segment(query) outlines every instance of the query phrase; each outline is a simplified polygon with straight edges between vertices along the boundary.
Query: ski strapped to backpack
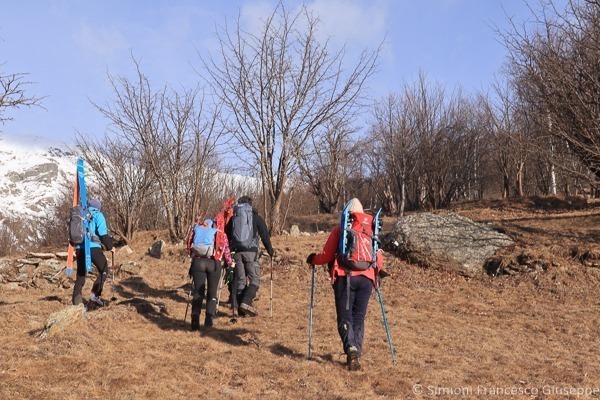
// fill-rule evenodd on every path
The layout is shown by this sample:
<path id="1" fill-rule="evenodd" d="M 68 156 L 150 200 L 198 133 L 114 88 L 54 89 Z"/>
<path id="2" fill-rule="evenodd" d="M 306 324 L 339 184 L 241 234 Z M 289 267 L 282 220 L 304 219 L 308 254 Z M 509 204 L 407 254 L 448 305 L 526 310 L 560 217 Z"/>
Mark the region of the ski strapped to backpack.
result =
<path id="1" fill-rule="evenodd" d="M 68 229 L 69 239 L 67 255 L 67 259 L 66 274 L 70 275 L 73 269 L 74 260 L 75 252 L 75 246 L 71 239 L 72 232 L 71 225 L 71 219 L 74 217 L 71 209 L 71 213 L 69 217 L 69 221 L 67 229 Z M 77 176 L 75 178 L 75 183 L 73 195 L 73 207 L 77 206 L 79 199 L 79 186 Z"/>
<path id="2" fill-rule="evenodd" d="M 380 208 L 376 214 L 375 218 L 369 214 L 354 212 L 350 212 L 350 202 L 347 203 L 342 212 L 340 227 L 341 231 L 338 258 L 338 262 L 347 272 L 347 294 L 346 309 L 349 309 L 350 293 L 350 271 L 364 271 L 371 267 L 377 268 L 376 260 L 379 243 L 377 235 L 380 227 L 379 217 L 381 210 Z"/>
<path id="3" fill-rule="evenodd" d="M 229 197 L 225 202 L 221 210 L 217 215 L 215 219 L 217 232 L 216 234 L 214 258 L 217 260 L 221 260 L 223 256 L 226 246 L 228 246 L 228 239 L 225 233 L 225 227 L 229 221 L 233 214 L 233 204 L 235 201 L 235 197 Z"/>
<path id="4" fill-rule="evenodd" d="M 85 183 L 85 177 L 84 160 L 80 157 L 77 161 L 77 174 L 79 186 L 81 211 L 83 219 L 84 238 L 83 243 L 85 255 L 85 264 L 87 272 L 92 272 L 91 249 L 91 238 L 89 232 L 89 222 L 90 218 L 89 214 L 87 198 L 87 189 Z"/>
<path id="5" fill-rule="evenodd" d="M 96 239 L 99 241 L 98 237 L 90 233 L 90 223 L 92 217 L 88 207 L 87 198 L 87 192 L 85 182 L 85 177 L 84 160 L 78 157 L 76 165 L 76 183 L 74 193 L 73 206 L 70 212 L 68 227 L 69 242 L 66 272 L 68 276 L 72 270 L 74 250 L 76 246 L 83 246 L 85 265 L 88 272 L 92 272 L 91 249 L 91 241 Z"/>
<path id="6" fill-rule="evenodd" d="M 342 211 L 340 227 L 341 231 L 338 256 L 338 261 L 341 266 L 350 271 L 363 271 L 371 267 L 376 267 L 377 252 L 379 248 L 379 243 L 378 234 L 381 227 L 380 215 L 381 209 L 378 210 L 374 217 L 366 213 L 350 212 L 350 203 L 348 203 Z"/>
<path id="7" fill-rule="evenodd" d="M 380 214 L 382 209 L 380 208 L 375 215 L 373 219 L 373 230 L 372 241 L 373 255 L 376 261 L 378 250 L 380 249 L 379 233 L 382 227 L 382 222 L 380 219 Z"/>

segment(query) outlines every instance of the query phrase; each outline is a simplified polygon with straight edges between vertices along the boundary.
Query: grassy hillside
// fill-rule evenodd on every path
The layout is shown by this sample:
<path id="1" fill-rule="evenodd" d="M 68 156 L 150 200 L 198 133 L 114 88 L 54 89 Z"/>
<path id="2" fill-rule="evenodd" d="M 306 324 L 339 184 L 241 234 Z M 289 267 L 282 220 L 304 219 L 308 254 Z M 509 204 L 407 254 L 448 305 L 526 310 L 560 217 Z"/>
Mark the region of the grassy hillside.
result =
<path id="1" fill-rule="evenodd" d="M 179 248 L 170 248 L 160 261 L 145 254 L 156 233 L 140 234 L 130 255 L 118 254 L 116 264 L 139 263 L 127 273 L 124 267 L 115 282 L 115 300 L 105 308 L 90 312 L 65 330 L 41 339 L 40 334 L 49 315 L 70 305 L 71 290 L 54 283 L 30 288 L 0 286 L 0 399 L 175 399 L 186 398 L 349 399 L 454 397 L 457 392 L 467 398 L 505 398 L 499 391 L 512 390 L 533 396 L 510 396 L 516 398 L 565 399 L 564 389 L 591 390 L 600 387 L 600 212 L 600 205 L 561 200 L 527 199 L 517 202 L 494 202 L 465 204 L 453 210 L 478 221 L 486 221 L 516 238 L 516 244 L 499 257 L 525 267 L 510 275 L 471 279 L 439 270 L 424 270 L 388 256 L 388 270 L 393 274 L 384 280 L 383 294 L 397 360 L 392 364 L 377 298 L 372 297 L 367 318 L 362 372 L 348 372 L 344 367 L 345 360 L 335 324 L 333 296 L 326 272 L 319 267 L 316 282 L 312 360 L 307 360 L 310 272 L 304 261 L 308 253 L 320 250 L 328 234 L 294 237 L 280 236 L 273 239 L 278 256 L 274 264 L 273 317 L 269 317 L 269 262 L 264 259 L 262 285 L 255 304 L 261 314 L 256 318 L 241 318 L 233 325 L 227 306 L 222 304 L 214 328 L 193 332 L 182 322 L 186 308 L 189 263 Z M 111 298 L 111 287 L 108 282 L 103 298 Z M 88 279 L 84 293 L 88 293 L 93 279 Z M 544 267 L 529 267 L 537 259 Z M 386 227 L 390 228 L 393 218 L 386 218 Z M 587 397 L 600 398 L 600 391 Z"/>

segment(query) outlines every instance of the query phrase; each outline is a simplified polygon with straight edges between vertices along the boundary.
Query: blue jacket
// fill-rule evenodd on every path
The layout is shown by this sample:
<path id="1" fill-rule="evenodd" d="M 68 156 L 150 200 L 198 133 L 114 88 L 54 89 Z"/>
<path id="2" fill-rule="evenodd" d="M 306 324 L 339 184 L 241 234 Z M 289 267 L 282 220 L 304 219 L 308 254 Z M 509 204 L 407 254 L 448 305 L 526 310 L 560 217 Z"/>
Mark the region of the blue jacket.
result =
<path id="1" fill-rule="evenodd" d="M 89 224 L 89 231 L 92 235 L 90 243 L 90 248 L 100 248 L 102 247 L 101 243 L 104 243 L 108 250 L 112 249 L 112 243 L 109 243 L 107 239 L 108 237 L 108 229 L 105 217 L 104 216 L 101 211 L 94 207 L 89 207 L 88 209 L 91 214 L 91 220 Z M 83 248 L 82 244 L 77 246 L 78 249 Z"/>

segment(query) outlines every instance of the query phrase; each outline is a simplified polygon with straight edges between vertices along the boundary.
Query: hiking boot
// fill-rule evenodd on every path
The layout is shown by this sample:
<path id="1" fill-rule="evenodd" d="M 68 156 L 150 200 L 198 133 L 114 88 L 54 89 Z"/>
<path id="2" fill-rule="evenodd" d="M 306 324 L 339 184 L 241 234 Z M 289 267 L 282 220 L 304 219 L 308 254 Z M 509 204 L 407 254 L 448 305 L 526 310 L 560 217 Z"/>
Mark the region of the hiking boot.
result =
<path id="1" fill-rule="evenodd" d="M 250 305 L 245 303 L 241 303 L 239 308 L 244 314 L 249 316 L 254 317 L 258 316 L 258 312 L 255 308 Z"/>
<path id="2" fill-rule="evenodd" d="M 361 363 L 360 365 L 359 357 L 354 357 L 353 359 L 351 356 L 348 365 L 348 370 L 351 371 L 360 371 L 362 368 Z"/>
<path id="3" fill-rule="evenodd" d="M 357 371 L 361 370 L 361 366 L 359 360 L 359 353 L 356 347 L 352 346 L 350 346 L 347 352 L 347 366 L 348 370 L 353 371 Z"/>
<path id="4" fill-rule="evenodd" d="M 206 327 L 212 327 L 213 325 L 213 317 L 209 315 L 208 314 L 205 318 L 204 325 Z"/>
<path id="5" fill-rule="evenodd" d="M 198 331 L 200 326 L 199 321 L 199 315 L 195 314 L 191 315 L 191 331 Z"/>
<path id="6" fill-rule="evenodd" d="M 98 297 L 92 292 L 89 297 L 90 302 L 94 303 L 94 305 L 102 307 L 104 304 L 100 298 Z"/>

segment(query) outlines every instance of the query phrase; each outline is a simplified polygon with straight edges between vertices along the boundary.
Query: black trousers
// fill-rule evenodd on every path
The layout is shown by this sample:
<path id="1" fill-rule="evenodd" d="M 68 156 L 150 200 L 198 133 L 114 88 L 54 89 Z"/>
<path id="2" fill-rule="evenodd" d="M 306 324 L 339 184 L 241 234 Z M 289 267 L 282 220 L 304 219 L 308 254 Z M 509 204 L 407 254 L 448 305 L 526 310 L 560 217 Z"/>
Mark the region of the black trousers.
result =
<path id="1" fill-rule="evenodd" d="M 102 249 L 98 247 L 92 247 L 90 251 L 92 263 L 98 270 L 98 275 L 92 287 L 92 291 L 96 296 L 100 297 L 103 287 L 108 275 L 108 262 Z M 87 271 L 85 264 L 85 253 L 84 249 L 76 249 L 77 270 L 77 274 L 72 299 L 72 304 L 77 305 L 83 301 L 82 292 L 85 282 Z"/>
<path id="2" fill-rule="evenodd" d="M 206 289 L 206 307 L 207 315 L 215 316 L 216 310 L 217 294 L 221 271 L 221 262 L 210 258 L 194 258 L 191 263 L 190 274 L 193 278 L 194 286 L 192 305 L 192 315 L 200 315 Z"/>

